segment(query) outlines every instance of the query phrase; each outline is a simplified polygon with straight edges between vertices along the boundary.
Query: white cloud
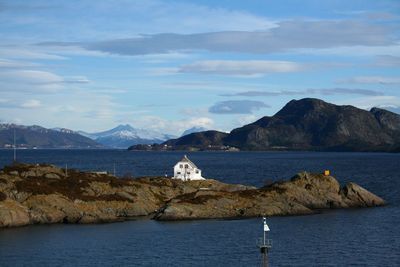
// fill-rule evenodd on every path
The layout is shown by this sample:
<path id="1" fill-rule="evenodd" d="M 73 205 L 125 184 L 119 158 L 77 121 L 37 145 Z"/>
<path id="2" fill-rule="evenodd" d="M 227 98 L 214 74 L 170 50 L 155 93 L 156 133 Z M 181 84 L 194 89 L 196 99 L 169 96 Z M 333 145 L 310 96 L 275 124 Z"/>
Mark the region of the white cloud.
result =
<path id="1" fill-rule="evenodd" d="M 63 85 L 68 84 L 76 84 L 88 83 L 89 81 L 85 76 L 79 76 L 63 77 L 48 71 L 35 70 L 15 69 L 9 69 L 0 73 L 0 85 L 3 91 L 22 92 L 53 93 L 57 92 L 64 88 Z"/>
<path id="2" fill-rule="evenodd" d="M 7 71 L 2 73 L 2 77 L 5 77 L 6 79 L 23 81 L 27 83 L 36 84 L 41 84 L 60 83 L 64 80 L 59 76 L 50 72 L 33 70 L 18 70 L 16 71 Z"/>
<path id="3" fill-rule="evenodd" d="M 9 70 L 0 73 L 0 84 L 4 91 L 14 91 L 37 92 L 55 92 L 61 89 L 61 84 L 63 81 L 62 77 L 57 75 L 50 72 L 33 70 Z"/>
<path id="4" fill-rule="evenodd" d="M 62 82 L 64 83 L 73 84 L 82 84 L 89 83 L 90 81 L 87 77 L 83 76 L 68 76 L 64 77 Z"/>
<path id="5" fill-rule="evenodd" d="M 29 100 L 21 104 L 21 107 L 24 108 L 32 109 L 41 107 L 42 106 L 40 101 L 35 99 L 30 99 L 32 100 Z"/>
<path id="6" fill-rule="evenodd" d="M 25 59 L 36 60 L 40 59 L 55 60 L 65 60 L 66 58 L 62 56 L 45 52 L 49 49 L 44 49 L 40 47 L 34 46 L 23 46 L 13 45 L 9 45 L 7 46 L 0 46 L 0 57 L 10 58 L 13 59 Z"/>
<path id="7" fill-rule="evenodd" d="M 234 119 L 233 123 L 234 127 L 240 127 L 246 125 L 255 121 L 260 118 L 252 114 L 251 114 L 249 115 L 240 116 Z"/>
<path id="8" fill-rule="evenodd" d="M 184 131 L 190 128 L 195 127 L 201 127 L 209 129 L 214 129 L 214 122 L 211 118 L 203 116 L 195 117 L 196 116 L 184 118 L 176 120 L 170 120 L 162 118 L 158 116 L 153 116 L 149 115 L 147 116 L 142 116 L 130 121 L 130 125 L 131 124 L 138 128 L 142 128 L 159 131 L 159 132 L 172 134 L 179 135 Z"/>
<path id="9" fill-rule="evenodd" d="M 355 45 L 351 46 L 347 45 L 325 48 L 301 48 L 291 49 L 289 52 L 293 54 L 299 54 L 320 55 L 329 55 L 352 56 L 350 57 L 359 56 L 359 57 L 366 56 L 389 55 L 396 56 L 400 56 L 400 42 L 393 42 L 393 44 L 381 45 L 372 46 L 364 45 Z"/>
<path id="10" fill-rule="evenodd" d="M 206 128 L 210 128 L 213 124 L 214 123 L 212 119 L 207 117 L 195 117 L 187 120 L 187 124 L 191 126 L 190 127 L 198 126 Z"/>
<path id="11" fill-rule="evenodd" d="M 186 73 L 220 74 L 221 75 L 248 76 L 255 76 L 264 75 L 270 73 L 292 72 L 303 71 L 306 67 L 298 63 L 287 61 L 278 61 L 256 60 L 237 61 L 233 60 L 207 60 L 205 61 L 199 61 L 186 65 L 180 66 L 179 72 Z"/>
<path id="12" fill-rule="evenodd" d="M 28 62 L 19 61 L 11 60 L 0 58 L 0 68 L 4 69 L 21 68 L 31 67 L 35 66 L 39 66 L 39 64 Z"/>
<path id="13" fill-rule="evenodd" d="M 400 97 L 396 96 L 373 96 L 369 97 L 365 97 L 356 99 L 347 99 L 338 104 L 343 104 L 352 105 L 360 108 L 369 110 L 370 108 L 375 107 L 400 107 Z"/>
<path id="14" fill-rule="evenodd" d="M 338 83 L 355 84 L 374 84 L 393 85 L 400 84 L 400 78 L 396 77 L 378 76 L 358 76 L 347 79 L 339 80 Z"/>
<path id="15" fill-rule="evenodd" d="M 180 111 L 181 114 L 188 116 L 207 116 L 208 114 L 208 109 L 206 108 L 196 108 L 188 107 L 190 108 L 185 108 Z"/>

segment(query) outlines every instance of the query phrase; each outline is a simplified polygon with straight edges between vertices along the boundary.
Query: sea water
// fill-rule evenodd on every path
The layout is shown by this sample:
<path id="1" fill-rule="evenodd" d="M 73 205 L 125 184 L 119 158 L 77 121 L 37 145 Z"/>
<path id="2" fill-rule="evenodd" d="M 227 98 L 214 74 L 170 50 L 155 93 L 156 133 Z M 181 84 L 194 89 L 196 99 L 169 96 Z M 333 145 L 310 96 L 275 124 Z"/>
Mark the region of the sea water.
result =
<path id="1" fill-rule="evenodd" d="M 400 154 L 376 153 L 328 153 L 306 152 L 195 152 L 187 155 L 202 170 L 203 176 L 229 183 L 237 183 L 261 186 L 268 182 L 290 178 L 299 171 L 321 172 L 327 168 L 342 184 L 353 181 L 385 199 L 388 203 L 386 207 L 327 211 L 320 214 L 306 216 L 272 217 L 268 219 L 273 247 L 269 255 L 270 266 L 400 266 Z M 260 266 L 261 260 L 255 239 L 262 236 L 262 221 L 258 218 L 238 220 L 202 220 L 175 222 L 160 222 L 146 219 L 119 223 L 88 225 L 38 225 L 0 230 L 0 266 L 209 266 Z M 171 175 L 173 164 L 182 157 L 185 152 L 136 152 L 121 150 L 17 150 L 18 161 L 34 163 L 50 163 L 62 167 L 111 172 L 116 171 L 117 176 L 124 176 Z M 10 163 L 13 155 L 11 150 L 0 150 L 0 167 Z"/>

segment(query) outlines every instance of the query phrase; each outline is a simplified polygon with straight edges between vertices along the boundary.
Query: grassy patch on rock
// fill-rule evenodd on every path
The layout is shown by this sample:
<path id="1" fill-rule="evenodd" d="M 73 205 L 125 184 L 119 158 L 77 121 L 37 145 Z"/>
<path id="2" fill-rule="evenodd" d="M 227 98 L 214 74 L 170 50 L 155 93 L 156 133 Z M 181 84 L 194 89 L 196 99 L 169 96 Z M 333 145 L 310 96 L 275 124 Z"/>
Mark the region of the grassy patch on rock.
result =
<path id="1" fill-rule="evenodd" d="M 197 192 L 193 192 L 193 193 L 184 194 L 179 196 L 177 199 L 178 199 L 178 203 L 200 204 L 204 204 L 208 201 L 212 199 L 219 199 L 223 196 L 219 195 L 202 195 L 196 196 Z M 221 194 L 223 194 L 222 191 Z"/>
<path id="2" fill-rule="evenodd" d="M 62 177 L 59 179 L 46 178 L 45 175 L 39 176 L 32 176 L 26 177 L 21 180 L 15 182 L 16 189 L 20 192 L 24 192 L 36 195 L 44 194 L 45 195 L 58 193 L 72 200 L 79 199 L 85 201 L 93 201 L 97 200 L 112 201 L 131 201 L 116 194 L 105 194 L 97 196 L 88 196 L 85 189 L 89 187 L 91 182 L 100 182 L 109 184 L 110 187 L 121 187 L 132 184 L 130 180 L 119 179 L 115 177 L 107 175 L 102 175 L 81 172 L 74 170 L 70 170 L 68 173 L 68 177 Z M 29 168 L 25 166 L 18 166 L 18 171 L 29 171 Z M 11 169 L 7 171 L 16 171 L 16 169 Z"/>
<path id="3" fill-rule="evenodd" d="M 7 195 L 5 193 L 1 192 L 0 193 L 0 201 L 3 201 L 7 199 Z"/>

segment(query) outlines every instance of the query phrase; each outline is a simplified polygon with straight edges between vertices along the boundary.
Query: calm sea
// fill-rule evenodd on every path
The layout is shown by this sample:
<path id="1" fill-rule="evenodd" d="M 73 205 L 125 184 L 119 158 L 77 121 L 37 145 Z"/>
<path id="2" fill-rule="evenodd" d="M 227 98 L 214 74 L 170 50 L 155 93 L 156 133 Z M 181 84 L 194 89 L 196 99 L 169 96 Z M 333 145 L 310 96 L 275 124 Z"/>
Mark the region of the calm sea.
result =
<path id="1" fill-rule="evenodd" d="M 270 256 L 270 266 L 400 266 L 400 154 L 372 153 L 261 152 L 241 152 L 237 153 L 215 152 L 199 152 L 187 154 L 203 171 L 204 176 L 230 183 L 238 183 L 262 186 L 266 181 L 286 179 L 303 170 L 318 172 L 328 169 L 342 183 L 353 181 L 384 198 L 388 203 L 387 207 L 328 211 L 318 215 L 268 218 L 273 246 Z M 118 223 L 94 225 L 39 225 L 10 229 L 0 229 L 0 266 L 209 266 L 260 266 L 261 259 L 255 244 L 256 239 L 262 235 L 262 223 L 260 219 L 216 220 L 173 222 L 160 222 L 149 220 L 141 220 Z M 120 150 L 18 150 L 19 161 L 35 163 L 50 163 L 63 167 L 104 171 L 113 172 L 115 166 L 116 174 L 120 176 L 127 174 L 136 176 L 172 174 L 172 165 L 183 156 L 183 152 L 132 152 Z M 10 163 L 12 158 L 12 150 L 0 150 L 0 166 Z"/>

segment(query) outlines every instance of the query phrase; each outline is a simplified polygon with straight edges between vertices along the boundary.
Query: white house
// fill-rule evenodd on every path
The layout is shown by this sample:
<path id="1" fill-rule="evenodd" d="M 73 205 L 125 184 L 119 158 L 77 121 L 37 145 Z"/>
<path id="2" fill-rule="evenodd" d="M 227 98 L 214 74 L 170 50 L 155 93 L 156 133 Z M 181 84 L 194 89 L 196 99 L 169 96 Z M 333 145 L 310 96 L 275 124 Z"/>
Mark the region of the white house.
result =
<path id="1" fill-rule="evenodd" d="M 201 176 L 201 171 L 193 162 L 188 159 L 186 155 L 184 155 L 184 157 L 174 165 L 174 175 L 173 179 L 180 179 L 184 181 L 193 180 L 204 180 L 206 179 Z"/>

